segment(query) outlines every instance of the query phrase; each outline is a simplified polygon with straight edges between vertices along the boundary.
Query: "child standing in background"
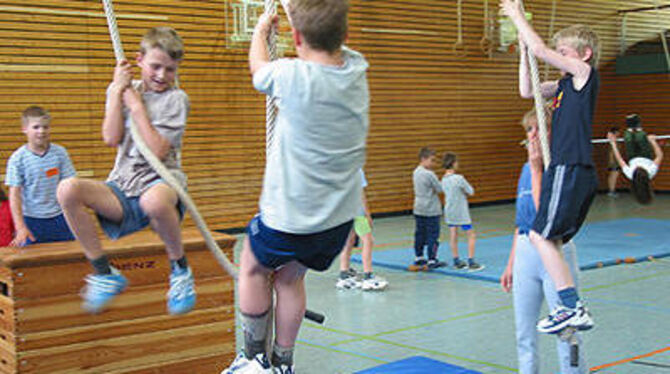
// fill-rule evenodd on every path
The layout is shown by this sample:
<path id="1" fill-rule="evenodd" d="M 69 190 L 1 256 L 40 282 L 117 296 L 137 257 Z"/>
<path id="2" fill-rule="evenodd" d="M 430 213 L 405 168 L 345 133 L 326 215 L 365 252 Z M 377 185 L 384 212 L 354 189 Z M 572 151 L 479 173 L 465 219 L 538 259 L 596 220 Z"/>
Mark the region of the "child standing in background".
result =
<path id="1" fill-rule="evenodd" d="M 443 162 L 443 166 L 446 170 L 441 182 L 443 190 L 445 194 L 445 205 L 444 209 L 445 221 L 449 227 L 450 237 L 450 245 L 452 250 L 453 260 L 453 264 L 456 269 L 463 269 L 467 268 L 470 271 L 479 271 L 484 269 L 484 266 L 477 263 L 474 258 L 476 236 L 472 224 L 469 212 L 467 197 L 474 195 L 474 189 L 461 174 L 456 174 L 458 167 L 457 155 L 448 152 L 444 155 Z M 459 227 L 468 234 L 468 259 L 467 264 L 459 258 L 458 247 L 458 229 Z"/>

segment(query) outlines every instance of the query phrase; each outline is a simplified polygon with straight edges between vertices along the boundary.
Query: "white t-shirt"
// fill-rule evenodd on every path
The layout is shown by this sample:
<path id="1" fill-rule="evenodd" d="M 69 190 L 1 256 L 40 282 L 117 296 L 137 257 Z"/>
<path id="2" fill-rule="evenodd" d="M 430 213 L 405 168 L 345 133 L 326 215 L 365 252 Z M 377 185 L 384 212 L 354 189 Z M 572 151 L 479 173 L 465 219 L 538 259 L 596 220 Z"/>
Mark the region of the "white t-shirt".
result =
<path id="1" fill-rule="evenodd" d="M 623 167 L 622 170 L 623 174 L 630 180 L 632 180 L 634 172 L 636 168 L 640 167 L 646 170 L 648 174 L 650 179 L 654 178 L 658 170 L 658 166 L 651 159 L 643 157 L 637 157 L 630 160 L 627 167 Z"/>
<path id="2" fill-rule="evenodd" d="M 369 93 L 366 75 L 368 63 L 360 53 L 343 47 L 342 56 L 344 62 L 342 66 L 329 66 L 294 58 L 275 60 L 256 72 L 253 77 L 254 87 L 259 91 L 276 98 L 278 113 L 272 141 L 268 150 L 260 206 L 261 219 L 266 226 L 284 232 L 298 234 L 308 234 L 320 232 L 337 226 L 353 219 L 361 204 L 361 180 L 359 174 L 364 163 L 366 140 L 369 124 Z"/>

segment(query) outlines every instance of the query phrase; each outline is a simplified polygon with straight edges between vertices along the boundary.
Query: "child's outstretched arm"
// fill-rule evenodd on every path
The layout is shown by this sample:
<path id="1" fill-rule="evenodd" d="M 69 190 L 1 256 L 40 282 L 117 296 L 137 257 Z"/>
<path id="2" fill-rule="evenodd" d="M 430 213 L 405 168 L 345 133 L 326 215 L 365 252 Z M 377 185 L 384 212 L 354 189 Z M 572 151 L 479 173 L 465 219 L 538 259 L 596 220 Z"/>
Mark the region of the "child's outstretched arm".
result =
<path id="1" fill-rule="evenodd" d="M 663 152 L 661 148 L 658 144 L 656 139 L 656 135 L 651 135 L 651 134 L 647 136 L 647 138 L 650 144 L 651 144 L 655 154 L 655 156 L 654 160 L 653 160 L 657 167 L 660 167 L 663 157 Z"/>
<path id="2" fill-rule="evenodd" d="M 268 36 L 272 27 L 278 26 L 279 19 L 277 15 L 269 16 L 262 14 L 259 19 L 253 33 L 249 53 L 249 67 L 252 75 L 270 62 L 270 58 L 268 48 Z"/>
<path id="3" fill-rule="evenodd" d="M 528 48 L 520 34 L 518 37 L 520 55 L 519 70 L 519 92 L 521 97 L 528 99 L 533 98 L 532 84 L 531 83 L 530 69 L 528 61 Z M 546 81 L 541 83 L 540 89 L 542 97 L 546 98 L 553 97 L 558 87 L 558 82 L 554 80 L 552 81 Z"/>
<path id="4" fill-rule="evenodd" d="M 622 169 L 628 167 L 628 165 L 625 161 L 621 155 L 617 145 L 616 143 L 617 139 L 615 134 L 611 132 L 608 132 L 607 137 L 611 146 L 613 153 L 614 156 L 617 163 Z"/>
<path id="5" fill-rule="evenodd" d="M 521 38 L 536 57 L 565 72 L 572 74 L 577 84 L 575 89 L 581 89 L 588 79 L 592 67 L 586 62 L 578 58 L 564 56 L 560 53 L 549 48 L 532 28 L 526 19 L 521 9 L 518 0 L 501 0 L 500 7 L 505 15 L 507 15 L 514 23 L 519 32 Z M 547 95 L 543 86 L 543 96 L 547 97 L 552 96 L 555 90 L 548 96 Z"/>

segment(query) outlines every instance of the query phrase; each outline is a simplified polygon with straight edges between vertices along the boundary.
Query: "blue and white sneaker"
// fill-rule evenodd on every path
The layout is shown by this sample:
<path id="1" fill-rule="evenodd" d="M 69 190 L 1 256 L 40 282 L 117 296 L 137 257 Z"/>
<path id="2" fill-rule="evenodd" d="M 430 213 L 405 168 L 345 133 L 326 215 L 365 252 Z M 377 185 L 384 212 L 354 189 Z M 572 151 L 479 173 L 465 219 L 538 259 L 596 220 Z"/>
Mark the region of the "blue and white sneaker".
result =
<path id="1" fill-rule="evenodd" d="M 271 366 L 265 354 L 261 353 L 257 354 L 254 358 L 250 360 L 245 356 L 244 352 L 240 352 L 232 363 L 228 368 L 221 372 L 221 374 L 274 374 L 275 372 Z"/>
<path id="2" fill-rule="evenodd" d="M 539 321 L 537 325 L 537 330 L 543 333 L 554 334 L 571 325 L 571 321 L 577 314 L 576 309 L 568 308 L 562 305 L 559 305 L 545 318 Z"/>
<path id="3" fill-rule="evenodd" d="M 589 311 L 582 300 L 579 300 L 576 305 L 576 311 L 577 315 L 576 316 L 571 324 L 571 326 L 576 328 L 577 330 L 584 331 L 592 329 L 594 326 L 594 322 Z"/>
<path id="4" fill-rule="evenodd" d="M 537 325 L 537 331 L 550 334 L 555 334 L 568 327 L 572 327 L 582 331 L 591 329 L 595 325 L 587 309 L 580 300 L 574 309 L 560 305 L 545 318 L 539 321 Z"/>
<path id="5" fill-rule="evenodd" d="M 295 371 L 294 366 L 280 365 L 282 366 L 277 367 L 273 367 L 273 373 L 276 374 L 295 374 Z"/>
<path id="6" fill-rule="evenodd" d="M 86 284 L 80 294 L 83 299 L 82 308 L 90 313 L 98 313 L 127 287 L 128 281 L 117 269 L 111 267 L 111 274 L 88 274 L 85 279 Z"/>
<path id="7" fill-rule="evenodd" d="M 167 304 L 168 312 L 173 315 L 186 313 L 192 310 L 196 302 L 196 294 L 194 288 L 194 279 L 190 267 L 184 269 L 176 267 L 170 275 L 170 288 L 167 294 Z"/>

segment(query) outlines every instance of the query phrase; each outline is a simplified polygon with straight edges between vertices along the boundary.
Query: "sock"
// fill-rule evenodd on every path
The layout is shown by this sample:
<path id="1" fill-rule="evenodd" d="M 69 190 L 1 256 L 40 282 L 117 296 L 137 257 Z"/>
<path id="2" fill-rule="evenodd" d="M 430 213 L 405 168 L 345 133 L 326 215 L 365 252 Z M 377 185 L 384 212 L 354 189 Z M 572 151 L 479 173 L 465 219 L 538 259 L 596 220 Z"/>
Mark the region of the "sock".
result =
<path id="1" fill-rule="evenodd" d="M 363 278 L 364 279 L 371 279 L 373 277 L 373 273 L 371 272 L 365 272 Z"/>
<path id="2" fill-rule="evenodd" d="M 106 255 L 104 255 L 96 259 L 90 261 L 93 267 L 96 274 L 106 275 L 111 274 L 111 270 L 110 265 L 108 259 Z"/>
<path id="3" fill-rule="evenodd" d="M 177 268 L 182 269 L 186 269 L 188 266 L 187 260 L 185 256 L 182 256 L 182 257 L 176 260 L 171 260 L 170 262 L 172 271 L 176 270 Z"/>
<path id="4" fill-rule="evenodd" d="M 471 266 L 472 266 L 474 262 L 474 258 L 468 258 L 468 265 Z"/>
<path id="5" fill-rule="evenodd" d="M 285 365 L 289 367 L 293 366 L 293 353 L 294 347 L 281 347 L 275 340 L 274 344 L 271 362 L 274 367 L 280 367 L 281 365 Z"/>
<path id="6" fill-rule="evenodd" d="M 241 323 L 244 336 L 244 350 L 245 356 L 249 359 L 253 359 L 258 353 L 265 353 L 266 345 L 266 340 L 268 336 L 268 332 L 271 327 L 270 315 L 269 310 L 259 315 L 253 315 L 241 313 Z"/>
<path id="7" fill-rule="evenodd" d="M 576 307 L 576 304 L 579 299 L 576 288 L 574 287 L 570 287 L 565 289 L 557 291 L 562 304 L 567 307 L 573 309 Z"/>
<path id="8" fill-rule="evenodd" d="M 351 275 L 348 269 L 344 271 L 340 271 L 339 278 L 342 279 L 346 279 L 350 277 Z"/>
<path id="9" fill-rule="evenodd" d="M 454 265 L 458 264 L 460 261 L 459 257 L 454 257 L 453 260 Z"/>

